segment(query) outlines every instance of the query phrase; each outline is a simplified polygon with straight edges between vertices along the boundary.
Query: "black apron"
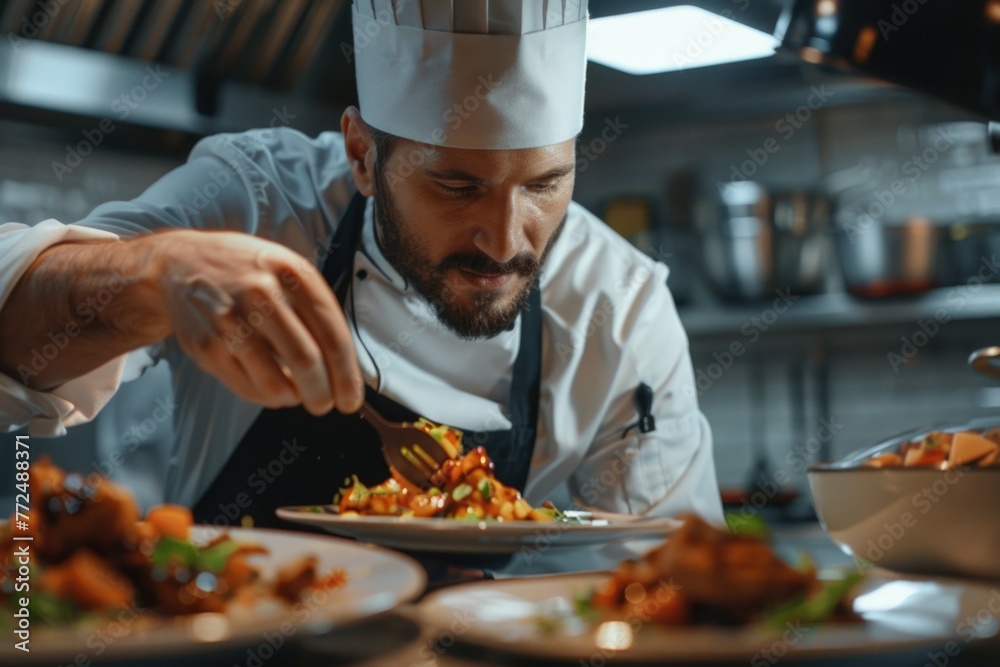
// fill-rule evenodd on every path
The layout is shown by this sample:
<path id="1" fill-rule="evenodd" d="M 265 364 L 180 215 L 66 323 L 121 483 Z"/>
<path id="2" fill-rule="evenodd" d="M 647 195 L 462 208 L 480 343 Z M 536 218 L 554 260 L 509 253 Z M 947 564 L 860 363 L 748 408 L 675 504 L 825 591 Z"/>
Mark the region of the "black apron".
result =
<path id="1" fill-rule="evenodd" d="M 388 479 L 389 469 L 382 455 L 380 442 L 374 429 L 356 414 L 344 415 L 335 410 L 318 418 L 301 407 L 262 410 L 211 485 L 192 509 L 197 523 L 239 525 L 242 515 L 251 515 L 255 526 L 304 530 L 308 528 L 276 518 L 275 511 L 280 506 L 329 504 L 352 474 L 368 486 Z M 536 285 L 521 316 L 521 333 L 519 351 L 514 364 L 509 403 L 511 431 L 463 432 L 466 446 L 484 446 L 495 464 L 497 479 L 524 492 L 534 448 L 537 421 L 541 358 L 541 299 Z M 360 243 L 366 200 L 356 193 L 344 215 L 333 238 L 322 272 L 343 307 L 352 280 L 354 257 Z M 415 420 L 417 414 L 366 386 L 366 397 L 381 414 L 392 420 Z"/>

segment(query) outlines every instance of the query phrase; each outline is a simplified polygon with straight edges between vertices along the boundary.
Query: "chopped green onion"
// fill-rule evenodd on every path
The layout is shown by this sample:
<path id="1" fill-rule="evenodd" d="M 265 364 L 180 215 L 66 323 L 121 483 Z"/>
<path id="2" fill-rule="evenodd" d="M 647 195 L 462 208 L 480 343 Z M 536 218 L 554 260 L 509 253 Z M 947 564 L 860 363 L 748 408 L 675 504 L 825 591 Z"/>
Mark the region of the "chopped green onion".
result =
<path id="1" fill-rule="evenodd" d="M 473 492 L 473 488 L 468 483 L 462 483 L 455 487 L 455 488 L 452 492 L 452 499 L 457 502 L 462 500 L 467 497 Z"/>
<path id="2" fill-rule="evenodd" d="M 491 497 L 492 493 L 492 488 L 490 483 L 487 478 L 483 478 L 478 485 L 478 489 L 484 500 L 489 501 Z"/>

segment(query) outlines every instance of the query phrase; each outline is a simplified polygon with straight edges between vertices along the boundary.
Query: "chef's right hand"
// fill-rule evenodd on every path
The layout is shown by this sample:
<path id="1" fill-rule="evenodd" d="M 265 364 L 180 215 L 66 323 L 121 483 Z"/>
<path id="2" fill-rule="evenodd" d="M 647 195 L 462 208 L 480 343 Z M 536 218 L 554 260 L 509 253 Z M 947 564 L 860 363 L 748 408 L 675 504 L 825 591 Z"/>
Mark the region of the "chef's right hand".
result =
<path id="1" fill-rule="evenodd" d="M 217 377 L 225 386 L 241 398 L 273 408 L 302 404 L 311 414 L 320 415 L 335 407 L 344 414 L 359 410 L 363 401 L 364 385 L 348 324 L 338 301 L 319 270 L 299 254 L 281 245 L 239 232 L 174 230 L 153 234 L 163 301 L 173 332 L 183 348 L 203 370 Z"/>

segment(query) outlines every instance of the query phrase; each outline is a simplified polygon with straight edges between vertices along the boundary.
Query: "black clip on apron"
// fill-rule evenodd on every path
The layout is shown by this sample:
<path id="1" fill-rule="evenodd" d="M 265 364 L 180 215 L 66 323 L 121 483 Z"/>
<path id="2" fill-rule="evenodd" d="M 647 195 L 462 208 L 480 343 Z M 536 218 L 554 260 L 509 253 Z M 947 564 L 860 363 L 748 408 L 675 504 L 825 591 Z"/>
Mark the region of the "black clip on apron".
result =
<path id="1" fill-rule="evenodd" d="M 238 526 L 243 515 L 252 515 L 254 526 L 325 532 L 282 520 L 274 514 L 279 506 L 328 504 L 350 476 L 355 474 L 363 484 L 374 485 L 390 476 L 376 431 L 356 414 L 344 415 L 335 410 L 318 418 L 300 407 L 262 410 L 211 485 L 192 509 L 197 523 Z M 484 446 L 495 464 L 497 478 L 505 484 L 524 490 L 534 449 L 537 420 L 541 358 L 541 298 L 536 285 L 521 316 L 520 348 L 513 367 L 509 404 L 512 427 L 509 431 L 465 431 L 465 443 Z M 360 245 L 366 201 L 359 193 L 354 196 L 335 234 L 322 272 L 343 307 L 353 276 L 354 256 Z M 366 386 L 366 399 L 387 418 L 394 420 L 414 420 L 419 415 Z M 449 555 L 448 560 L 461 561 Z"/>

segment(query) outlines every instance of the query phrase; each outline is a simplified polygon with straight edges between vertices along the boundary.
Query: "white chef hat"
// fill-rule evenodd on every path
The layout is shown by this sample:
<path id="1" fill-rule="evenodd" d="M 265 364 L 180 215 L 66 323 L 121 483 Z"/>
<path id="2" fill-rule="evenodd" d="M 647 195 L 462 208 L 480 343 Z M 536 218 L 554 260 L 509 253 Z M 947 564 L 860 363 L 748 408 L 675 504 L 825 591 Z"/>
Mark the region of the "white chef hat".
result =
<path id="1" fill-rule="evenodd" d="M 369 125 L 391 134 L 440 146 L 482 149 L 515 149 L 547 146 L 571 139 L 581 131 L 583 118 L 587 0 L 353 0 L 354 48 L 361 115 Z"/>

